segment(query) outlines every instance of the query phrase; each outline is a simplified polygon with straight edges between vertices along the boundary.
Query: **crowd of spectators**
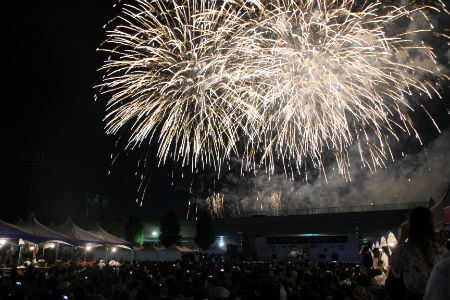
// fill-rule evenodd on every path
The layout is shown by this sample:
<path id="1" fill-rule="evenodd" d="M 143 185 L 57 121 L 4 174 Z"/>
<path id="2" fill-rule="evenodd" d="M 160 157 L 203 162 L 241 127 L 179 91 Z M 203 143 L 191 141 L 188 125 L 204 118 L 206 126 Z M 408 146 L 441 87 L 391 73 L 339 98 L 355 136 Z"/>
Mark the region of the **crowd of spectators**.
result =
<path id="1" fill-rule="evenodd" d="M 315 300 L 324 299 L 386 299 L 385 290 L 371 283 L 371 278 L 361 273 L 358 264 L 323 263 L 312 263 L 303 261 L 291 262 L 269 262 L 243 261 L 239 263 L 203 261 L 197 262 L 183 260 L 175 262 L 148 262 L 118 263 L 108 264 L 98 260 L 92 267 L 88 264 L 62 264 L 46 269 L 28 268 L 21 272 L 13 268 L 9 275 L 0 278 L 0 298 L 31 299 L 201 299 L 309 299 Z"/>
<path id="2" fill-rule="evenodd" d="M 174 262 L 155 262 L 91 261 L 87 262 L 74 260 L 65 263 L 60 262 L 51 267 L 37 268 L 30 266 L 23 269 L 12 268 L 6 273 L 0 272 L 0 299 L 113 299 L 128 300 L 167 299 L 176 300 L 199 299 L 218 300 L 222 299 L 245 300 L 261 299 L 280 300 L 369 300 L 386 299 L 423 300 L 450 299 L 450 256 L 444 246 L 444 240 L 439 241 L 436 237 L 431 220 L 431 214 L 428 209 L 412 209 L 409 219 L 401 228 L 399 243 L 393 251 L 387 247 L 375 249 L 363 244 L 360 263 L 318 262 L 310 262 L 304 259 L 288 261 L 269 261 L 218 259 L 185 259 Z"/>

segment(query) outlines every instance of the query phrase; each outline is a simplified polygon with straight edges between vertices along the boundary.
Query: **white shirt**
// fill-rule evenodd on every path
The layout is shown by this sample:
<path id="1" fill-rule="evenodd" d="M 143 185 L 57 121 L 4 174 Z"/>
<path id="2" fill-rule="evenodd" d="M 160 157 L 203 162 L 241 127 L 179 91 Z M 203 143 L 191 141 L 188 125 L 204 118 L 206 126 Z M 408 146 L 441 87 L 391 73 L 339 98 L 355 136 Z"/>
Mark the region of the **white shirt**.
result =
<path id="1" fill-rule="evenodd" d="M 450 251 L 447 251 L 440 262 L 436 264 L 431 273 L 429 279 L 427 283 L 425 295 L 423 300 L 446 300 L 450 299 Z"/>
<path id="2" fill-rule="evenodd" d="M 381 257 L 382 265 L 383 269 L 387 269 L 389 266 L 389 259 L 386 253 L 383 251 L 381 255 Z"/>

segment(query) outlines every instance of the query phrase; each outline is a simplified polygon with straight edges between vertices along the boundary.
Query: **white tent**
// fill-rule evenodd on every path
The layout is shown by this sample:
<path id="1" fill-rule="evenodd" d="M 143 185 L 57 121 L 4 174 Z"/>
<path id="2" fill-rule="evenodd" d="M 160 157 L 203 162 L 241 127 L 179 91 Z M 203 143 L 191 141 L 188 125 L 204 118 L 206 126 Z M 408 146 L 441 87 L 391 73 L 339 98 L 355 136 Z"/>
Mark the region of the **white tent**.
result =
<path id="1" fill-rule="evenodd" d="M 31 235 L 15 225 L 5 222 L 0 220 L 0 238 L 5 239 L 21 239 L 19 238 L 26 239 L 30 239 L 34 238 Z"/>
<path id="2" fill-rule="evenodd" d="M 57 231 L 62 233 L 68 236 L 72 239 L 78 241 L 79 246 L 84 246 L 95 247 L 102 246 L 104 242 L 96 236 L 88 231 L 83 229 L 79 227 L 73 223 L 70 216 L 65 223 L 55 228 Z"/>
<path id="3" fill-rule="evenodd" d="M 32 212 L 29 218 L 22 222 L 14 226 L 25 232 L 32 237 L 32 242 L 49 242 L 69 244 L 73 242 L 72 238 L 62 233 L 56 231 L 40 223 L 36 218 Z"/>
<path id="4" fill-rule="evenodd" d="M 91 234 L 98 239 L 104 242 L 105 243 L 115 247 L 123 248 L 129 250 L 133 250 L 129 247 L 130 243 L 105 231 L 98 223 L 97 225 L 93 230 L 87 231 Z"/>
<path id="5" fill-rule="evenodd" d="M 119 258 L 126 260 L 132 259 L 133 255 L 133 250 L 128 242 L 107 232 L 98 224 L 93 230 L 87 231 L 91 234 L 103 242 L 106 247 L 102 249 L 95 248 L 93 252 L 95 258 L 102 258 L 106 260 L 110 258 L 118 259 Z M 121 251 L 126 250 L 128 251 Z"/>
<path id="6" fill-rule="evenodd" d="M 389 247 L 396 247 L 397 245 L 397 240 L 395 236 L 392 232 L 389 232 L 387 240 L 387 243 Z"/>

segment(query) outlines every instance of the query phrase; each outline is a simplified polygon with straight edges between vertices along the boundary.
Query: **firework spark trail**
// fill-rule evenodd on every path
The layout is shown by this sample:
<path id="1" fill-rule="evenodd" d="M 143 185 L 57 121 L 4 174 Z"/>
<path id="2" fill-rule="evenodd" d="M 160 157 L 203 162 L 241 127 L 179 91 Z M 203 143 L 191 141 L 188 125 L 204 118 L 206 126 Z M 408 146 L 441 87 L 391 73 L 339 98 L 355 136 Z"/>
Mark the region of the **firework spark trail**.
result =
<path id="1" fill-rule="evenodd" d="M 341 174 L 349 180 L 348 148 L 356 143 L 363 164 L 373 170 L 384 163 L 390 154 L 389 137 L 397 140 L 399 131 L 420 137 L 409 115 L 413 112 L 409 97 L 420 92 L 431 98 L 439 93 L 433 81 L 448 78 L 444 70 L 440 70 L 433 48 L 419 37 L 436 35 L 427 13 L 449 14 L 440 0 L 435 6 L 413 4 L 393 6 L 377 1 L 365 2 L 359 6 L 352 0 L 315 0 L 229 1 L 137 0 L 135 5 L 126 5 L 120 18 L 123 22 L 108 34 L 104 49 L 113 56 L 103 65 L 106 75 L 101 87 L 103 92 L 112 94 L 107 106 L 107 134 L 119 134 L 122 127 L 131 126 L 127 149 L 138 147 L 144 142 L 158 141 L 159 146 L 157 155 L 163 164 L 170 157 L 194 168 L 202 164 L 220 169 L 223 162 L 233 156 L 239 157 L 245 170 L 263 167 L 273 174 L 276 161 L 282 161 L 286 169 L 301 171 L 307 160 L 324 171 L 323 157 L 326 152 L 334 153 Z M 409 30 L 407 25 L 414 22 L 414 30 Z"/>
<path id="2" fill-rule="evenodd" d="M 228 19 L 220 18 L 217 13 L 207 13 L 213 8 L 202 2 L 199 6 L 187 2 L 182 5 L 176 2 L 152 1 L 138 1 L 136 6 L 127 5 L 121 18 L 126 25 L 120 25 L 109 33 L 107 42 L 115 46 L 109 51 L 120 58 L 107 61 L 103 67 L 108 74 L 103 85 L 107 91 L 113 93 L 107 108 L 107 133 L 117 134 L 124 125 L 130 122 L 132 131 L 127 148 L 139 147 L 145 139 L 152 140 L 158 130 L 157 140 L 159 144 L 158 154 L 163 164 L 170 154 L 195 168 L 198 160 L 208 165 L 219 166 L 235 145 L 237 134 L 238 107 L 244 104 L 231 93 L 229 101 L 223 101 L 224 93 L 219 92 L 226 87 L 223 74 L 226 58 L 221 58 L 220 50 L 227 48 L 226 30 L 216 30 L 217 24 L 222 23 L 225 29 L 228 22 L 233 22 L 233 15 L 228 14 Z"/>
<path id="3" fill-rule="evenodd" d="M 270 197 L 270 209 L 271 209 L 273 214 L 277 216 L 281 214 L 280 213 L 282 208 L 282 197 L 281 192 L 276 192 L 278 193 L 273 193 Z"/>
<path id="4" fill-rule="evenodd" d="M 431 97 L 433 93 L 439 95 L 432 82 L 424 80 L 428 74 L 442 79 L 448 76 L 440 73 L 431 48 L 408 36 L 419 32 L 402 32 L 394 36 L 388 36 L 389 26 L 394 26 L 399 19 L 409 17 L 414 13 L 423 13 L 426 8 L 417 8 L 412 12 L 404 7 L 385 8 L 379 3 L 370 4 L 357 13 L 353 11 L 353 1 L 303 1 L 280 0 L 259 8 L 260 16 L 252 17 L 261 21 L 243 38 L 251 45 L 252 61 L 258 67 L 246 84 L 251 88 L 258 84 L 258 94 L 250 101 L 262 109 L 257 128 L 257 135 L 261 142 L 251 144 L 252 149 L 256 144 L 260 148 L 252 153 L 264 153 L 260 161 L 273 172 L 274 162 L 280 158 L 284 161 L 294 162 L 298 170 L 306 156 L 318 166 L 322 165 L 322 154 L 327 150 L 334 151 L 341 173 L 349 177 L 347 149 L 355 140 L 359 147 L 362 162 L 372 168 L 383 165 L 389 145 L 387 139 L 388 134 L 397 139 L 396 130 L 417 134 L 408 114 L 412 109 L 404 97 L 413 87 Z M 425 66 L 405 63 L 413 54 L 426 58 Z M 368 138 L 373 134 L 378 138 L 373 141 Z M 431 27 L 421 31 L 431 33 Z M 385 9 L 386 14 L 378 15 Z M 395 122 L 402 119 L 403 123 Z M 405 57 L 400 61 L 399 56 Z"/>
<path id="5" fill-rule="evenodd" d="M 210 213 L 213 218 L 223 218 L 224 216 L 224 196 L 223 194 L 217 193 L 218 194 L 214 194 L 206 199 L 205 202 L 206 206 Z"/>

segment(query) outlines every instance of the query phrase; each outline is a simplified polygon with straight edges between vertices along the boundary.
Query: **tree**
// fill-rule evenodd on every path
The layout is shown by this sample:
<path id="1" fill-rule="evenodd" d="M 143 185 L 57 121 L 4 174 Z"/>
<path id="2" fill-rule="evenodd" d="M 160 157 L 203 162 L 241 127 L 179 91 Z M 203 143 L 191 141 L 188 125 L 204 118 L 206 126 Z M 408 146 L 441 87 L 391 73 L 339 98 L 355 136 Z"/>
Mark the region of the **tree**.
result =
<path id="1" fill-rule="evenodd" d="M 180 244 L 181 235 L 180 234 L 180 226 L 178 222 L 177 217 L 174 211 L 171 209 L 166 212 L 166 214 L 160 219 L 160 231 L 159 240 L 161 244 L 165 247 L 169 247 L 174 244 Z"/>
<path id="2" fill-rule="evenodd" d="M 212 218 L 210 214 L 207 210 L 202 209 L 199 213 L 197 225 L 196 230 L 196 234 L 195 241 L 198 246 L 204 250 L 208 249 L 214 242 L 216 237 L 215 236 L 215 232 L 214 230 Z"/>
<path id="3" fill-rule="evenodd" d="M 125 227 L 125 238 L 126 240 L 134 245 L 137 244 L 142 245 L 143 243 L 143 225 L 140 218 L 139 214 L 130 214 L 128 217 Z"/>

